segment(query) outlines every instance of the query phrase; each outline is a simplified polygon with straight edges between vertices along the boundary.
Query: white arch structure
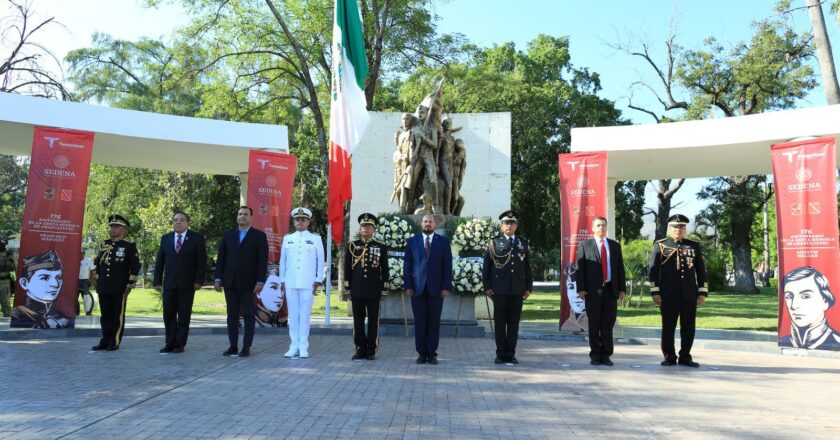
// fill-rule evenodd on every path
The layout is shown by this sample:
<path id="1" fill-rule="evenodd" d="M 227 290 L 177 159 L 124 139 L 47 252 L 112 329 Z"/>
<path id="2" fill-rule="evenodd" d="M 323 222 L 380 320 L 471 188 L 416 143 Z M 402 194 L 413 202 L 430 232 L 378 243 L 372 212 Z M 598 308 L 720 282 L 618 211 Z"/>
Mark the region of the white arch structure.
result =
<path id="1" fill-rule="evenodd" d="M 244 192 L 247 188 L 247 173 L 249 149 L 259 149 L 288 152 L 288 129 L 284 126 L 235 122 L 168 115 L 39 98 L 4 93 L 0 93 L 0 154 L 15 155 L 30 155 L 34 125 L 95 132 L 95 139 L 92 162 L 110 165 L 209 174 L 240 175 Z"/>
<path id="2" fill-rule="evenodd" d="M 840 104 L 725 118 L 670 123 L 604 127 L 572 128 L 571 151 L 576 152 L 608 151 L 608 204 L 609 234 L 614 237 L 615 202 L 614 189 L 617 181 L 747 175 L 772 173 L 770 150 L 771 145 L 806 136 L 832 136 L 840 140 Z M 836 165 L 840 168 L 840 154 Z"/>

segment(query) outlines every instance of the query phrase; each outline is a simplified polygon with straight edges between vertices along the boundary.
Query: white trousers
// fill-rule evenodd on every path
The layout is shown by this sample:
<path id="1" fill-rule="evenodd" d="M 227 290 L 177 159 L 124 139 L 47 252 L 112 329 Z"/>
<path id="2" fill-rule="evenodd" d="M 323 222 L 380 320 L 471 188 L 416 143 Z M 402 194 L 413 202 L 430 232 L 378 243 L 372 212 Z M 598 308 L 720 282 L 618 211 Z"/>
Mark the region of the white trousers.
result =
<path id="1" fill-rule="evenodd" d="M 308 351 L 309 346 L 310 318 L 314 297 L 312 288 L 306 289 L 290 289 L 286 288 L 286 299 L 288 307 L 288 325 L 291 342 L 290 349 L 293 350 Z"/>

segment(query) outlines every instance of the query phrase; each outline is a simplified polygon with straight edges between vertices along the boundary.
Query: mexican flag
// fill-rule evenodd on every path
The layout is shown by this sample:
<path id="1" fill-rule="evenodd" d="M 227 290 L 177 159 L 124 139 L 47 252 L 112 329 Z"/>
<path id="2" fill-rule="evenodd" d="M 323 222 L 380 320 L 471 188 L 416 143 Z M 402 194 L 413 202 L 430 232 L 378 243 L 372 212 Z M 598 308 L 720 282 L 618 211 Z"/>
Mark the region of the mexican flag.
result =
<path id="1" fill-rule="evenodd" d="M 337 244 L 342 241 L 344 203 L 352 198 L 351 169 L 350 157 L 355 147 L 361 140 L 370 118 L 366 109 L 366 99 L 364 93 L 364 85 L 368 70 L 364 46 L 362 22 L 356 0 L 336 0 L 335 4 L 332 53 L 332 74 L 330 120 L 330 155 L 328 188 L 328 220 L 332 228 L 333 239 Z"/>

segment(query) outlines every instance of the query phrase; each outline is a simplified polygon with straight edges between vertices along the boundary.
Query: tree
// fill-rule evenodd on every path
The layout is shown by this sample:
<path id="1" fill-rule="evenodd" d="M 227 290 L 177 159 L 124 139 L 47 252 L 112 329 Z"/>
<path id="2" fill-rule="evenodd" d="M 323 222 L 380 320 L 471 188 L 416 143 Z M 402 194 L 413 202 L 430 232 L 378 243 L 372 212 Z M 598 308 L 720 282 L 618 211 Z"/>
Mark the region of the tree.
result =
<path id="1" fill-rule="evenodd" d="M 659 240 L 667 236 L 667 227 L 671 209 L 677 206 L 672 204 L 672 200 L 677 191 L 681 188 L 684 183 L 685 179 L 679 179 L 674 182 L 674 179 L 658 179 L 654 185 L 654 188 L 657 194 L 657 210 L 655 211 L 648 209 L 646 213 L 654 215 L 655 227 L 655 235 L 654 239 Z"/>
<path id="2" fill-rule="evenodd" d="M 598 75 L 571 63 L 568 38 L 540 35 L 528 43 L 525 50 L 518 50 L 512 42 L 486 49 L 470 47 L 465 61 L 438 67 L 425 67 L 418 70 L 399 86 L 399 99 L 403 109 L 415 106 L 441 77 L 446 78 L 446 104 L 448 112 L 511 112 L 511 140 L 512 206 L 525 220 L 520 225 L 520 232 L 529 238 L 535 251 L 544 252 L 556 248 L 560 244 L 559 187 L 556 159 L 558 153 L 569 152 L 570 130 L 574 127 L 613 125 L 625 123 L 612 102 L 598 97 L 600 83 Z"/>
<path id="3" fill-rule="evenodd" d="M 0 155 L 0 187 L 4 189 L 0 196 L 0 239 L 5 239 L 20 232 L 22 221 L 28 177 L 28 158 Z"/>
<path id="4" fill-rule="evenodd" d="M 771 110 L 791 108 L 816 86 L 813 70 L 807 62 L 813 53 L 810 35 L 796 33 L 789 23 L 776 16 L 753 24 L 754 33 L 749 43 L 739 43 L 728 50 L 713 37 L 707 38 L 702 48 L 694 50 L 681 48 L 674 43 L 673 37 L 668 40 L 669 63 L 666 69 L 661 69 L 647 56 L 648 64 L 654 68 L 665 87 L 664 99 L 659 99 L 665 112 L 676 111 L 680 119 L 700 119 L 720 116 L 727 117 L 753 114 Z M 701 193 L 720 202 L 726 217 L 730 218 L 727 231 L 719 231 L 728 236 L 732 249 L 735 272 L 735 291 L 743 293 L 757 292 L 752 270 L 749 234 L 760 205 L 754 204 L 757 185 L 764 181 L 763 176 L 729 176 L 717 178 Z M 689 97 L 680 100 L 674 97 L 681 91 Z M 646 45 L 639 53 L 643 58 L 649 53 Z"/>
<path id="5" fill-rule="evenodd" d="M 43 46 L 34 41 L 33 36 L 46 27 L 59 25 L 52 17 L 42 20 L 36 20 L 28 2 L 15 0 L 6 0 L 7 11 L 0 19 L 0 92 L 13 93 L 66 100 L 71 99 L 71 93 L 64 87 L 61 77 L 61 64 L 52 53 Z"/>
<path id="6" fill-rule="evenodd" d="M 622 242 L 627 242 L 641 238 L 641 229 L 644 222 L 643 218 L 644 212 L 644 197 L 647 181 L 641 180 L 639 181 L 629 181 L 619 182 L 615 191 L 615 223 L 616 239 Z"/>
<path id="7" fill-rule="evenodd" d="M 805 4 L 812 27 L 817 59 L 821 70 L 823 88 L 828 105 L 840 103 L 840 87 L 838 83 L 831 45 L 826 26 L 822 8 L 822 4 L 826 0 L 805 0 Z M 792 8 L 792 4 L 791 0 L 783 0 L 776 4 L 776 10 L 783 14 L 790 14 L 795 10 L 800 8 Z M 831 7 L 832 11 L 836 12 L 837 1 Z"/>

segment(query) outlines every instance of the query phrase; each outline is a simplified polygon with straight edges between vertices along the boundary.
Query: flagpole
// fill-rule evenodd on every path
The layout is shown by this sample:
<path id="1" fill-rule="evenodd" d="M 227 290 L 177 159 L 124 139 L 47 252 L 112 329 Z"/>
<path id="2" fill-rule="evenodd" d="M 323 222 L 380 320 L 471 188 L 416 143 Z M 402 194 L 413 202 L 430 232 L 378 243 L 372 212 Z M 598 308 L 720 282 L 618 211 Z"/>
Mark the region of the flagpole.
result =
<path id="1" fill-rule="evenodd" d="M 332 225 L 328 223 L 327 230 L 327 237 L 326 244 L 327 242 L 326 259 L 326 266 L 325 275 L 326 273 L 325 289 L 326 303 L 325 308 L 324 327 L 330 327 L 330 311 L 331 289 L 331 274 L 332 242 Z"/>

